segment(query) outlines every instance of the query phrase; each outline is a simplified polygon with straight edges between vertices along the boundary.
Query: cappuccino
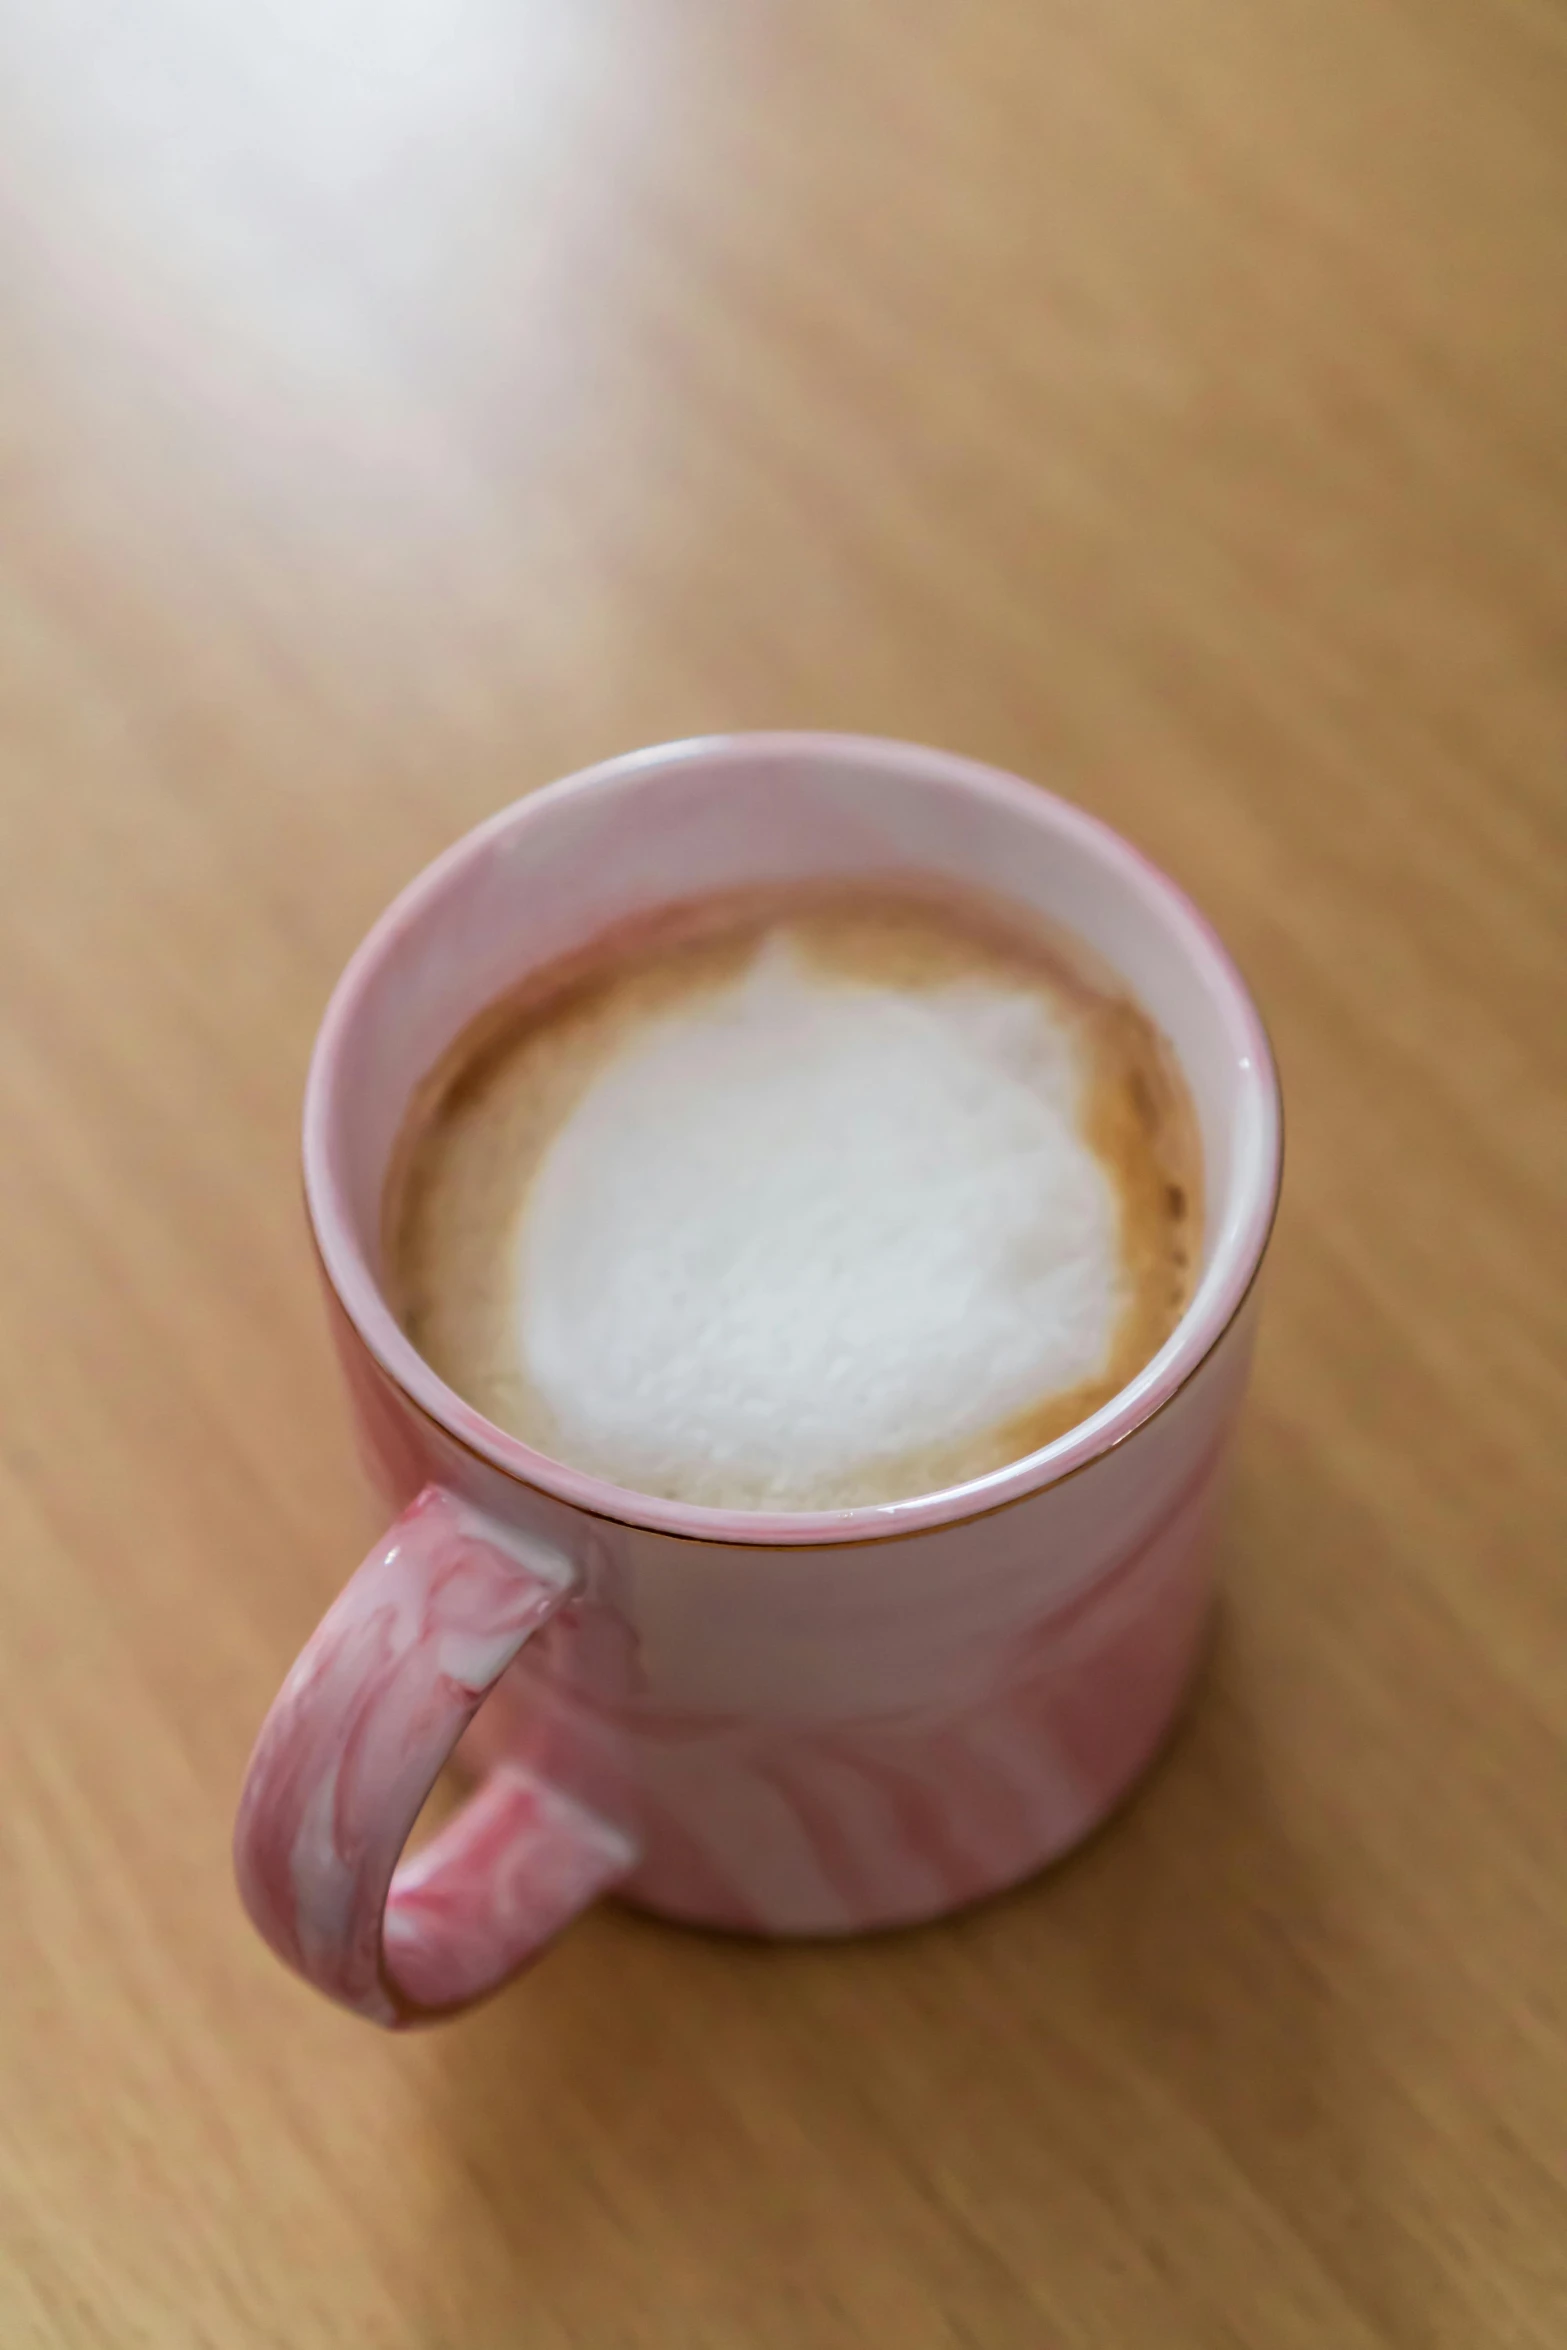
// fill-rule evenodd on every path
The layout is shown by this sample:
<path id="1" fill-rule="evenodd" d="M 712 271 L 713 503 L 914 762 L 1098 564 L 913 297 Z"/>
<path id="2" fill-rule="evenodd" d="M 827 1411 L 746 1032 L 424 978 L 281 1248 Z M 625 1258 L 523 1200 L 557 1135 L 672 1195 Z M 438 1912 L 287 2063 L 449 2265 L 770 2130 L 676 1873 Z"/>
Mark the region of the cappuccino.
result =
<path id="1" fill-rule="evenodd" d="M 725 1507 L 800 1510 L 903 1498 L 969 1479 L 1033 1452 L 1107 1402 L 1164 1343 L 1185 1305 L 1201 1236 L 1200 1161 L 1186 1088 L 1154 1024 L 1086 954 L 998 906 L 889 889 L 740 896 L 667 910 L 532 978 L 459 1041 L 413 1105 L 387 1196 L 387 1250 L 393 1298 L 408 1334 L 440 1376 L 490 1419 L 554 1458 L 648 1494 Z"/>

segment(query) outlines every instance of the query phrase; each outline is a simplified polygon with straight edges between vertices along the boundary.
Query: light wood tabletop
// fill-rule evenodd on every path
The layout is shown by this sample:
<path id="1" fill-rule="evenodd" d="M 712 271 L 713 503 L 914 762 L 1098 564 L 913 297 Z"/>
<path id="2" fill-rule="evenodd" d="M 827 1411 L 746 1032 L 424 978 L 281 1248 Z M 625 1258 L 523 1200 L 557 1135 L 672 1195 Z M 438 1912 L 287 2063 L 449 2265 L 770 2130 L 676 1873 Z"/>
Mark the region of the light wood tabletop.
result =
<path id="1" fill-rule="evenodd" d="M 525 2350 L 1486 2350 L 1567 2343 L 1567 957 L 1567 20 L 1554 0 L 976 0 L 964 9 L 797 0 L 274 0 L 266 6 L 0 6 L 0 1261 L 0 1884 L 0 2344 Z M 396 2041 L 336 2013 L 284 1976 L 240 1916 L 227 1851 L 238 1775 L 277 1678 L 369 1534 L 296 1192 L 297 1097 L 331 979 L 387 896 L 456 832 L 534 784 L 640 741 L 781 724 L 929 739 L 1041 778 L 1121 826 L 1195 893 L 1234 946 L 1276 1035 L 1291 1153 L 1257 1375 L 1223 1537 L 1224 1598 L 1214 1651 L 1178 1742 L 1124 1817 L 1045 1880 L 949 1925 L 842 1949 L 744 1947 L 601 1908 L 496 2002 L 447 2029 Z"/>

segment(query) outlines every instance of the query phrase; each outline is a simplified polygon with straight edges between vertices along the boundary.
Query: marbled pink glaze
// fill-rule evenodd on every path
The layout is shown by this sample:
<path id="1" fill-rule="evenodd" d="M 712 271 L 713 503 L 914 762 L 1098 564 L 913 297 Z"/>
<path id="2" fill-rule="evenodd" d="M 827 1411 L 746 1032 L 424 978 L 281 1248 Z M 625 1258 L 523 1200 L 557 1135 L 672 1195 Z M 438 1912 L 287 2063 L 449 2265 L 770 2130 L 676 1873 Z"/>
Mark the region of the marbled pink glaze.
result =
<path id="1" fill-rule="evenodd" d="M 465 1757 L 476 1770 L 518 1765 L 575 1793 L 597 1816 L 617 1823 L 640 1851 L 620 1890 L 639 1904 L 690 1922 L 772 1934 L 837 1934 L 927 1919 L 1026 1877 L 1082 1839 L 1130 1787 L 1168 1732 L 1201 1650 L 1211 1585 L 1206 1533 L 1250 1353 L 1250 1306 L 1171 1411 L 1137 1479 L 1115 1454 L 1045 1497 L 931 1535 L 844 1549 L 776 1552 L 684 1545 L 658 1531 L 591 1522 L 580 1529 L 581 1586 L 511 1664 L 467 1736 Z M 376 1479 L 394 1503 L 407 1476 L 441 1478 L 488 1509 L 497 1506 L 487 1467 L 410 1417 Z M 363 1352 L 350 1384 L 358 1395 L 384 1377 Z M 548 1526 L 548 1498 L 530 1496 L 529 1525 Z"/>
<path id="2" fill-rule="evenodd" d="M 334 1602 L 284 1682 L 257 1740 L 242 1795 L 234 1842 L 240 1890 L 253 1920 L 277 1954 L 343 2005 L 384 2024 L 473 1997 L 516 1968 L 608 1881 L 625 1873 L 633 1848 L 574 1802 L 524 1774 L 500 1778 L 393 1881 L 397 1860 L 425 1798 L 479 1704 L 528 1637 L 572 1591 L 572 1570 L 548 1551 L 524 1558 L 520 1544 L 433 1485 L 416 1496 Z"/>
<path id="3" fill-rule="evenodd" d="M 1222 948 L 1178 892 L 1106 828 L 1025 785 L 939 754 L 833 737 L 759 737 L 676 746 L 620 762 L 520 804 L 450 851 L 392 908 L 350 966 L 322 1029 L 306 1109 L 306 1186 L 362 1452 L 387 1505 L 460 1529 L 465 1556 L 489 1557 L 499 1679 L 462 1746 L 484 1786 L 442 1837 L 400 1872 L 381 1927 L 395 1856 L 436 1764 L 475 1710 L 477 1681 L 435 1669 L 435 1618 L 398 1651 L 376 1613 L 384 1550 L 360 1571 L 375 1605 L 337 1603 L 306 1654 L 333 1675 L 320 1700 L 290 1682 L 264 1735 L 238 1834 L 242 1884 L 273 1947 L 331 1994 L 388 2023 L 474 1997 L 608 1883 L 667 1916 L 767 1933 L 840 1933 L 932 1916 L 1022 1878 L 1087 1834 L 1130 1786 L 1166 1735 L 1199 1654 L 1211 1582 L 1205 1529 L 1245 1380 L 1280 1159 L 1277 1091 L 1262 1028 Z M 951 1492 L 878 1508 L 782 1517 L 698 1509 L 623 1492 L 529 1451 L 445 1390 L 395 1326 L 379 1290 L 378 1222 L 385 1163 L 411 1088 L 474 1012 L 529 967 L 670 896 L 755 881 L 916 868 L 1001 891 L 1075 927 L 1164 1019 L 1198 1101 L 1209 1187 L 1206 1260 L 1195 1300 L 1171 1342 L 1108 1408 L 1030 1460 Z M 436 1591 L 439 1542 L 415 1555 L 394 1528 L 393 1549 L 422 1592 Z"/>
<path id="4" fill-rule="evenodd" d="M 386 1968 L 402 2000 L 427 2014 L 465 2004 L 487 1992 L 535 1955 L 590 1902 L 626 1876 L 636 1849 L 627 1837 L 547 1781 L 515 1763 L 503 1761 L 441 1832 L 397 1870 L 387 1902 L 383 1930 Z"/>

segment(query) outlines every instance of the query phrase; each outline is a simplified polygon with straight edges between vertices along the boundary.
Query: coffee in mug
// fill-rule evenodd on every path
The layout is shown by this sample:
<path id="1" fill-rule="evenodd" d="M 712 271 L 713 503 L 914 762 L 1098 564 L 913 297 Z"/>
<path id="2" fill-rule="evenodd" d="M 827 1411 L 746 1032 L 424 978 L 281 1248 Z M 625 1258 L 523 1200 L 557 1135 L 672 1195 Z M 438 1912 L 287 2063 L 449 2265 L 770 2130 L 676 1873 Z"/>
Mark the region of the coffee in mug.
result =
<path id="1" fill-rule="evenodd" d="M 1195 1118 L 1178 1066 L 1152 1019 L 1081 943 L 975 894 L 863 884 L 726 893 L 642 917 L 539 973 L 473 1023 L 420 1091 L 394 1159 L 386 1250 L 403 1327 L 436 1372 L 492 1422 L 549 1455 L 618 1485 L 692 1504 L 779 1510 L 846 1507 L 931 1492 L 1018 1461 L 1097 1411 L 1158 1351 L 1184 1310 L 1201 1238 L 1201 1170 Z"/>

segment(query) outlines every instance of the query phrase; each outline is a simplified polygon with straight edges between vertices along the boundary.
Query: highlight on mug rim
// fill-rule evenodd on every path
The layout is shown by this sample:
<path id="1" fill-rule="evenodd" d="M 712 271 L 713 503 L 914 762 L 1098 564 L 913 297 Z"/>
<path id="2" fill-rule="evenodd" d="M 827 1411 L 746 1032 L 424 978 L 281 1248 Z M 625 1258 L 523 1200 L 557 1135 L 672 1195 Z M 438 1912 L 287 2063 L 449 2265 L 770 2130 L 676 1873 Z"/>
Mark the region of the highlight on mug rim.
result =
<path id="1" fill-rule="evenodd" d="M 1282 1118 L 1273 1057 L 1262 1021 L 1235 964 L 1210 923 L 1162 870 L 1102 821 L 1034 784 L 955 754 L 871 737 L 794 732 L 695 738 L 625 754 L 530 793 L 464 835 L 412 880 L 375 923 L 343 971 L 322 1022 L 307 1080 L 303 1138 L 306 1203 L 325 1274 L 371 1356 L 406 1399 L 457 1444 L 504 1474 L 605 1520 L 700 1540 L 771 1546 L 870 1543 L 987 1514 L 1063 1481 L 1119 1445 L 1165 1408 L 1202 1365 L 1235 1320 L 1255 1281 L 1276 1212 L 1282 1160 Z M 805 760 L 885 774 L 914 775 L 1069 842 L 1076 852 L 1107 868 L 1144 917 L 1170 937 L 1195 973 L 1222 1032 L 1235 1089 L 1235 1142 L 1224 1184 L 1209 1190 L 1220 1210 L 1203 1273 L 1175 1330 L 1142 1370 L 1101 1409 L 1038 1451 L 965 1483 L 899 1500 L 823 1510 L 735 1510 L 678 1502 L 624 1488 L 554 1459 L 495 1426 L 445 1384 L 418 1353 L 390 1310 L 350 1200 L 337 1127 L 339 1078 L 372 982 L 412 929 L 437 908 L 469 868 L 565 799 L 621 789 L 636 779 L 719 764 L 783 766 Z"/>

